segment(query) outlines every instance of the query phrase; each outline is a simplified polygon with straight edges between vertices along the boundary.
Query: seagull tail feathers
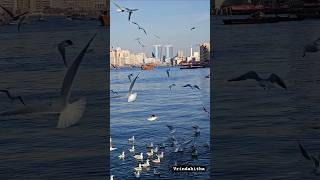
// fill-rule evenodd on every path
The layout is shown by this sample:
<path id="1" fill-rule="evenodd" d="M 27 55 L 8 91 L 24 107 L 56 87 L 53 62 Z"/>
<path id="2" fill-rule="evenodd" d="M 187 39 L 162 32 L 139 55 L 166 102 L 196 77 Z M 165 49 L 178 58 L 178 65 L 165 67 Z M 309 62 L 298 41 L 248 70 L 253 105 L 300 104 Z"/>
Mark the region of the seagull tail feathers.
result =
<path id="1" fill-rule="evenodd" d="M 68 105 L 62 110 L 60 114 L 58 123 L 57 128 L 66 128 L 71 126 L 75 124 L 79 121 L 83 114 L 85 110 L 86 106 L 86 99 L 83 98 L 70 104 L 66 104 Z"/>

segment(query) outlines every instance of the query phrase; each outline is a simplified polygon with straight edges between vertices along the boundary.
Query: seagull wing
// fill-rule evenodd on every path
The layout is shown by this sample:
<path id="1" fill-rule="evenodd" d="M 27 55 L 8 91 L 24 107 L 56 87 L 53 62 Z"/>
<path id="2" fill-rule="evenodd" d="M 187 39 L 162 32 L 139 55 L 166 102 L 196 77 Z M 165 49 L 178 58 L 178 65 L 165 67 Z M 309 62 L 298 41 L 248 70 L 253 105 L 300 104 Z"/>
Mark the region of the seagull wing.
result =
<path id="1" fill-rule="evenodd" d="M 18 98 L 20 102 L 24 105 L 26 105 L 24 102 L 24 101 L 21 96 L 17 97 L 17 100 Z"/>
<path id="2" fill-rule="evenodd" d="M 138 26 L 139 30 L 140 28 L 140 27 L 138 23 L 130 21 L 132 22 L 130 23 L 132 23 Z"/>
<path id="3" fill-rule="evenodd" d="M 230 81 L 240 81 L 249 79 L 253 79 L 258 81 L 261 80 L 261 79 L 256 72 L 252 71 L 250 71 L 244 74 L 239 77 L 233 79 L 227 80 Z"/>
<path id="4" fill-rule="evenodd" d="M 61 94 L 63 99 L 65 103 L 67 102 L 70 96 L 70 92 L 73 84 L 74 79 L 78 71 L 79 67 L 86 52 L 92 41 L 93 41 L 97 34 L 94 34 L 93 36 L 86 45 L 68 69 L 66 74 L 64 78 L 63 84 L 61 90 Z"/>
<path id="5" fill-rule="evenodd" d="M 304 157 L 309 160 L 311 160 L 311 158 L 308 152 L 304 149 L 303 145 L 299 143 L 299 147 L 301 152 L 303 156 Z"/>
<path id="6" fill-rule="evenodd" d="M 170 78 L 169 70 L 170 72 L 169 68 L 168 70 L 166 70 L 168 78 L 169 76 Z"/>
<path id="7" fill-rule="evenodd" d="M 200 90 L 199 86 L 198 85 L 194 85 L 194 89 L 195 87 L 196 89 Z"/>
<path id="8" fill-rule="evenodd" d="M 121 10 L 122 10 L 124 9 L 113 1 L 112 2 L 115 6 Z"/>
<path id="9" fill-rule="evenodd" d="M 14 18 L 14 14 L 10 11 L 1 5 L 0 6 L 1 8 L 8 13 L 11 18 Z"/>
<path id="10" fill-rule="evenodd" d="M 128 21 L 130 21 L 132 12 L 130 11 L 129 10 Z"/>
<path id="11" fill-rule="evenodd" d="M 182 143 L 180 147 L 183 147 L 187 145 L 192 142 L 192 139 L 188 140 Z"/>
<path id="12" fill-rule="evenodd" d="M 138 77 L 140 73 L 138 73 L 138 74 L 131 83 L 130 87 L 129 88 L 129 94 L 132 93 L 132 90 L 137 78 L 138 78 Z"/>
<path id="13" fill-rule="evenodd" d="M 147 33 L 145 29 L 143 28 L 138 28 L 144 31 L 145 35 L 147 35 Z"/>
<path id="14" fill-rule="evenodd" d="M 152 57 L 155 58 L 155 55 L 152 51 Z"/>
<path id="15" fill-rule="evenodd" d="M 0 90 L 0 92 L 2 92 L 6 93 L 7 96 L 11 99 L 12 99 L 12 97 L 9 91 L 7 90 Z"/>
<path id="16" fill-rule="evenodd" d="M 189 84 L 187 84 L 183 86 L 181 87 L 189 87 L 194 88 Z"/>
<path id="17" fill-rule="evenodd" d="M 285 89 L 287 89 L 287 87 L 281 78 L 275 74 L 271 74 L 269 78 L 268 78 L 272 83 L 276 83 L 280 86 Z"/>

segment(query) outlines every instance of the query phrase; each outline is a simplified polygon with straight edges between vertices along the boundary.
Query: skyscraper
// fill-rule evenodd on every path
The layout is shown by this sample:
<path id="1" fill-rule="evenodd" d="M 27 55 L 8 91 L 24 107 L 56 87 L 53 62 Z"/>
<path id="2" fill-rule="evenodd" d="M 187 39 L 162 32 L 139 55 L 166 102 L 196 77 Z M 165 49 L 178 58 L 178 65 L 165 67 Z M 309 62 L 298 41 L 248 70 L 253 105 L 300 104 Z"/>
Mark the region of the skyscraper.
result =
<path id="1" fill-rule="evenodd" d="M 202 43 L 204 44 L 200 44 L 200 60 L 201 62 L 208 63 L 210 60 L 210 43 Z"/>
<path id="2" fill-rule="evenodd" d="M 171 45 L 166 45 L 165 48 L 165 55 L 167 59 L 170 58 L 174 57 L 173 56 L 173 46 Z"/>
<path id="3" fill-rule="evenodd" d="M 156 59 L 161 59 L 162 57 L 162 45 L 153 45 L 154 47 L 154 54 Z"/>

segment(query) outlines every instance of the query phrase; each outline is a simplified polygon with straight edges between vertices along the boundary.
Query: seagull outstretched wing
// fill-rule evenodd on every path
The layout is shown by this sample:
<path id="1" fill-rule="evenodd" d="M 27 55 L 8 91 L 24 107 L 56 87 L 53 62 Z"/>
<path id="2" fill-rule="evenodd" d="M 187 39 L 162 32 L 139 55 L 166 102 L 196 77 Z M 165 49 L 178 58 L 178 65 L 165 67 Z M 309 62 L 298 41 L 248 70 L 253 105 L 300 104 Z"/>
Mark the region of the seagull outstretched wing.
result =
<path id="1" fill-rule="evenodd" d="M 249 79 L 253 79 L 258 81 L 261 80 L 261 79 L 256 72 L 252 71 L 250 71 L 236 78 L 234 78 L 227 81 L 240 81 Z"/>
<path id="2" fill-rule="evenodd" d="M 271 81 L 269 82 L 275 83 L 282 87 L 282 88 L 287 89 L 287 87 L 284 82 L 280 77 L 275 74 L 271 74 L 269 78 L 267 78 Z"/>

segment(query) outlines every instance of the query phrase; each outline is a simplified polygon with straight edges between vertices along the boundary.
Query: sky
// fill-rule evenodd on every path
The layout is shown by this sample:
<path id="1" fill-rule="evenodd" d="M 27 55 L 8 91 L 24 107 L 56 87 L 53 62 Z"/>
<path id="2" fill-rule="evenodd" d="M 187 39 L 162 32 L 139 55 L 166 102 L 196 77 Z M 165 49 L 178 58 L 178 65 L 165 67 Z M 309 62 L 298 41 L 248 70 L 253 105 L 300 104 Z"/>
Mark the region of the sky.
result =
<path id="1" fill-rule="evenodd" d="M 150 57 L 153 50 L 153 45 L 157 44 L 168 45 L 173 45 L 174 53 L 175 55 L 178 50 L 184 51 L 184 55 L 190 56 L 190 48 L 192 44 L 195 48 L 199 43 L 210 42 L 210 0 L 111 0 L 110 11 L 111 24 L 110 29 L 110 47 L 118 47 L 129 50 L 132 52 L 143 52 Z M 128 21 L 128 13 L 117 13 L 117 7 L 112 2 L 112 1 L 123 7 L 139 10 L 133 13 L 131 17 L 131 21 L 136 22 L 147 31 L 147 36 L 133 24 Z M 142 47 L 134 39 L 141 36 L 143 44 L 147 47 Z M 192 31 L 190 30 L 193 26 L 197 28 Z M 157 35 L 161 38 L 159 39 L 153 35 Z"/>

